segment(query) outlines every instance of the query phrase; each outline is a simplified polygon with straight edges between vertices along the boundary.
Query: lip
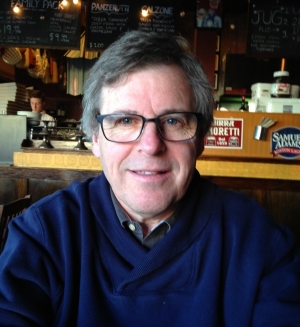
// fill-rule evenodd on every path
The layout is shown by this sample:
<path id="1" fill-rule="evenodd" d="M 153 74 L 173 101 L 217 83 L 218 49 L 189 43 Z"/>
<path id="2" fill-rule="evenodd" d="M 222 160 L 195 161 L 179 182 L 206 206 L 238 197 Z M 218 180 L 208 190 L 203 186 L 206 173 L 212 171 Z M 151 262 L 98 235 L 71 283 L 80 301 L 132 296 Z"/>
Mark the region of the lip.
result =
<path id="1" fill-rule="evenodd" d="M 159 175 L 166 173 L 166 171 L 158 171 L 142 170 L 137 170 L 133 171 L 133 172 L 139 175 L 144 175 L 148 176 Z"/>
<path id="2" fill-rule="evenodd" d="M 128 171 L 135 180 L 138 180 L 142 182 L 161 182 L 165 180 L 170 176 L 171 172 L 170 170 L 160 169 L 154 169 L 156 170 L 150 169 L 137 169 L 135 170 L 128 170 Z"/>

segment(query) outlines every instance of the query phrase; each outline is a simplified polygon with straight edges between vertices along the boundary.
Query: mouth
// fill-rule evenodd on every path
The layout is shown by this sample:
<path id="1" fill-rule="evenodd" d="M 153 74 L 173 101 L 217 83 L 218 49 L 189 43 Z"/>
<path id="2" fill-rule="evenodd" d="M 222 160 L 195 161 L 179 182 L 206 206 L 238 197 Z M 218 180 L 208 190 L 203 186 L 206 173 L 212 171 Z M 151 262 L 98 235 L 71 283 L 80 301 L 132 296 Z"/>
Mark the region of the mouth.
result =
<path id="1" fill-rule="evenodd" d="M 139 175 L 158 175 L 166 173 L 166 171 L 135 171 L 133 172 Z"/>

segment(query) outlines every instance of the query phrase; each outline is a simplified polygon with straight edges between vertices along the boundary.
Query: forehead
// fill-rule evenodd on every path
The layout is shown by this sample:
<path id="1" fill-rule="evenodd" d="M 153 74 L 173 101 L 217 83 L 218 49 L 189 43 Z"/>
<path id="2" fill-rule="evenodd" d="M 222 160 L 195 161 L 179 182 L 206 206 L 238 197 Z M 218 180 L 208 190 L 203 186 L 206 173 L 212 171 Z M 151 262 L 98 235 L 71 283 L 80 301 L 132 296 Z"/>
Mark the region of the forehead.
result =
<path id="1" fill-rule="evenodd" d="M 162 110 L 175 109 L 181 109 L 186 110 L 190 107 L 191 91 L 191 87 L 184 72 L 180 67 L 174 66 L 156 66 L 158 67 L 149 68 L 130 73 L 115 85 L 111 87 L 105 87 L 102 92 L 101 111 L 102 114 L 120 110 L 128 110 L 141 113 L 142 111 L 150 108 L 157 113 Z"/>
<path id="2" fill-rule="evenodd" d="M 41 103 L 42 103 L 42 99 L 38 98 L 30 98 L 30 102 Z"/>

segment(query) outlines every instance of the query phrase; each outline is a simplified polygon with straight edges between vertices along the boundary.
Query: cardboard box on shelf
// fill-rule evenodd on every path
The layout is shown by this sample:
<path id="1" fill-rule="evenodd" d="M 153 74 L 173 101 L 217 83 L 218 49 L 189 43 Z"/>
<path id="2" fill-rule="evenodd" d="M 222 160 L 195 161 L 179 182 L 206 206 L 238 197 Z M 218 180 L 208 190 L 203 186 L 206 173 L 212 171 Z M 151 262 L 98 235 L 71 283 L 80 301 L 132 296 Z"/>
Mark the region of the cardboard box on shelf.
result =
<path id="1" fill-rule="evenodd" d="M 270 98 L 270 90 L 271 84 L 267 83 L 256 83 L 251 86 L 251 95 L 252 99 L 258 98 Z"/>

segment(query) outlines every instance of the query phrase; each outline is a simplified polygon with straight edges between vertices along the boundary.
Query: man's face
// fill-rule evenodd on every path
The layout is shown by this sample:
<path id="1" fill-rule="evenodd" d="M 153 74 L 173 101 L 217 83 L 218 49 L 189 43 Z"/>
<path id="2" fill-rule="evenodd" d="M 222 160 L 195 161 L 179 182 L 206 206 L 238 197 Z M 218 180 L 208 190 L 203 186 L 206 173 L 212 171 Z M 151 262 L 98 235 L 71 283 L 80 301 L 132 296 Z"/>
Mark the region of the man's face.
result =
<path id="1" fill-rule="evenodd" d="M 202 7 L 201 9 L 197 11 L 197 16 L 200 18 L 204 18 L 205 14 L 205 11 Z"/>
<path id="2" fill-rule="evenodd" d="M 45 104 L 45 102 L 41 102 L 43 101 L 39 98 L 31 98 L 30 101 L 31 108 L 33 112 L 37 112 L 39 113 L 44 110 L 43 109 Z"/>
<path id="3" fill-rule="evenodd" d="M 215 9 L 213 10 L 217 10 L 219 5 L 219 0 L 210 0 L 209 5 L 210 3 L 210 8 Z"/>
<path id="4" fill-rule="evenodd" d="M 105 139 L 101 130 L 98 138 L 94 136 L 94 154 L 100 157 L 104 172 L 118 201 L 133 220 L 141 221 L 146 218 L 164 219 L 171 215 L 175 208 L 177 203 L 184 195 L 193 176 L 196 158 L 203 150 L 202 143 L 195 137 L 191 140 L 183 142 L 176 142 L 166 141 L 161 138 L 153 122 L 147 122 L 142 134 L 137 141 L 130 143 L 114 143 Z M 182 70 L 173 66 L 162 66 L 131 73 L 125 81 L 112 88 L 105 88 L 102 93 L 103 105 L 101 109 L 101 114 L 121 113 L 133 113 L 141 115 L 147 118 L 152 118 L 163 113 L 181 111 L 191 111 L 190 103 L 191 89 L 186 81 Z"/>

